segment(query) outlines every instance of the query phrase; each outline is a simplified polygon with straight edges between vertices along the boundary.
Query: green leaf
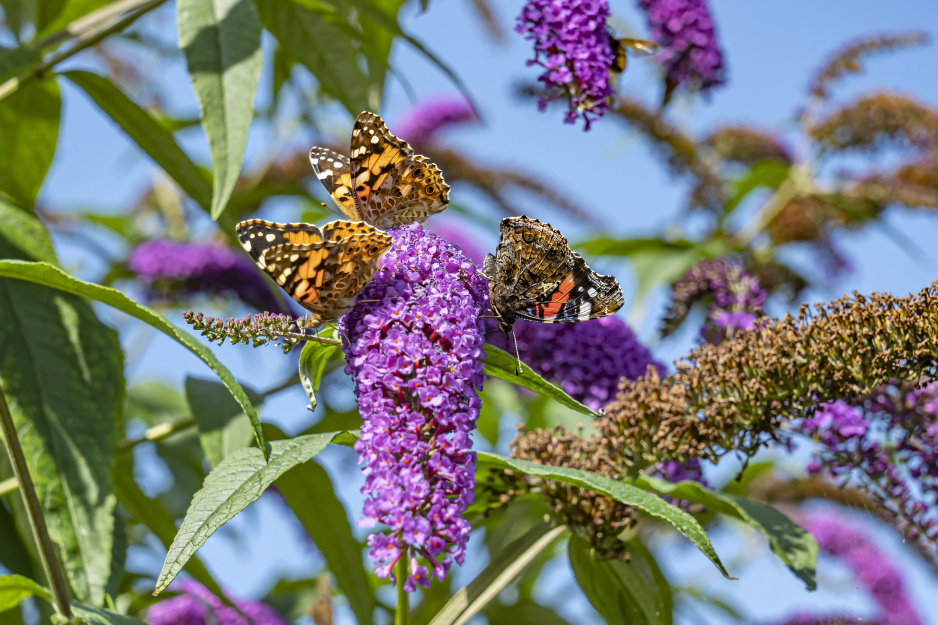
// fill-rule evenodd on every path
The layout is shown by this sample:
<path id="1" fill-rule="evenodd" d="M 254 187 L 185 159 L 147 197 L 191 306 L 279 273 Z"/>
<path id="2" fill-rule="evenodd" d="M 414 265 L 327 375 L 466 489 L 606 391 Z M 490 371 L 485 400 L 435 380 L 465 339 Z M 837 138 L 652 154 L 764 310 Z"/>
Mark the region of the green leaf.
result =
<path id="1" fill-rule="evenodd" d="M 510 469 L 519 473 L 546 478 L 587 489 L 638 509 L 671 525 L 692 542 L 702 553 L 708 557 L 725 577 L 733 579 L 727 572 L 715 551 L 705 531 L 693 516 L 662 499 L 657 495 L 626 482 L 618 481 L 589 472 L 565 467 L 553 467 L 519 459 L 507 458 L 484 452 L 477 452 L 477 470 Z"/>
<path id="2" fill-rule="evenodd" d="M 753 502 L 740 496 L 712 491 L 693 481 L 675 483 L 642 474 L 636 481 L 637 485 L 663 495 L 707 506 L 711 511 L 725 514 L 743 521 L 766 536 L 772 550 L 798 578 L 804 582 L 808 590 L 816 590 L 816 579 L 815 575 L 818 547 L 814 537 L 776 509 Z"/>
<path id="3" fill-rule="evenodd" d="M 35 594 L 51 602 L 51 595 L 50 591 L 34 581 L 28 578 L 18 575 L 4 575 L 0 577 L 0 612 L 4 612 L 15 607 L 24 599 Z"/>
<path id="4" fill-rule="evenodd" d="M 363 545 L 354 538 L 345 508 L 336 496 L 328 475 L 323 468 L 314 462 L 306 462 L 288 471 L 276 481 L 277 488 L 291 509 L 300 521 L 324 558 L 328 569 L 334 576 L 338 587 L 345 595 L 359 625 L 372 624 L 372 616 L 377 605 L 371 586 L 371 576 L 364 567 L 362 556 Z"/>
<path id="5" fill-rule="evenodd" d="M 254 101 L 263 60 L 261 45 L 261 23 L 253 0 L 177 0 L 179 44 L 186 57 L 191 80 L 200 103 L 202 124 L 210 144 L 213 166 L 213 188 L 210 213 L 214 220 L 224 211 L 240 175 L 248 130 L 254 114 Z"/>
<path id="6" fill-rule="evenodd" d="M 316 393 L 319 389 L 322 377 L 326 366 L 330 359 L 340 350 L 340 346 L 312 341 L 306 341 L 301 353 L 298 367 L 300 380 L 310 402 L 310 410 L 316 409 L 317 404 Z M 335 334 L 334 330 L 321 332 L 322 336 L 332 338 Z"/>
<path id="7" fill-rule="evenodd" d="M 777 189 L 789 176 L 791 167 L 789 163 L 779 160 L 763 160 L 757 162 L 742 176 L 732 183 L 732 188 L 730 196 L 725 206 L 724 213 L 729 215 L 754 189 L 761 188 Z"/>
<path id="8" fill-rule="evenodd" d="M 134 467 L 133 454 L 123 454 L 118 465 L 118 470 L 115 475 L 115 488 L 119 501 L 135 520 L 148 528 L 168 550 L 177 532 L 175 519 L 167 513 L 159 503 L 142 492 L 133 477 Z M 224 597 L 223 592 L 199 558 L 193 554 L 185 565 L 185 569 L 192 577 L 219 597 Z"/>
<path id="9" fill-rule="evenodd" d="M 489 564 L 470 584 L 453 595 L 440 612 L 432 620 L 429 625 L 463 625 L 481 610 L 518 576 L 524 568 L 566 531 L 566 526 L 553 527 L 547 523 L 541 523 L 530 530 L 526 534 L 509 545 L 500 553 L 494 554 Z"/>
<path id="10" fill-rule="evenodd" d="M 340 101 L 353 117 L 371 108 L 371 79 L 363 70 L 359 62 L 359 51 L 348 29 L 336 24 L 345 19 L 332 9 L 333 18 L 329 19 L 321 2 L 311 0 L 302 6 L 291 0 L 258 0 L 257 4 L 264 25 L 278 40 L 288 53 L 302 63 L 317 79 L 322 89 Z M 318 6 L 319 10 L 313 11 L 307 6 Z"/>
<path id="11" fill-rule="evenodd" d="M 216 381 L 187 377 L 185 383 L 186 398 L 199 430 L 200 443 L 211 467 L 215 467 L 225 458 L 239 449 L 249 445 L 252 437 L 251 423 L 240 406 L 223 385 Z M 254 408 L 258 411 L 265 397 L 248 387 L 241 385 Z"/>
<path id="12" fill-rule="evenodd" d="M 515 357 L 503 350 L 487 343 L 484 347 L 486 356 L 483 362 L 484 368 L 484 373 L 493 377 L 517 384 L 538 394 L 551 398 L 572 409 L 597 419 L 600 415 L 568 395 L 563 390 L 547 381 L 534 371 L 525 363 L 521 363 L 522 373 L 519 377 L 517 373 L 517 361 Z"/>
<path id="13" fill-rule="evenodd" d="M 181 187 L 183 191 L 208 211 L 211 205 L 212 187 L 202 172 L 189 158 L 159 121 L 134 102 L 109 79 L 89 72 L 75 70 L 62 74 L 80 88 L 148 155 Z"/>
<path id="14" fill-rule="evenodd" d="M 0 81 L 4 81 L 29 69 L 39 64 L 42 59 L 41 53 L 35 49 L 22 47 L 12 48 L 7 48 L 0 45 Z"/>
<path id="15" fill-rule="evenodd" d="M 78 602 L 72 601 L 70 605 L 75 616 L 87 625 L 147 625 L 144 621 L 134 617 L 117 613 L 109 610 L 88 606 Z"/>
<path id="16" fill-rule="evenodd" d="M 3 232 L 6 239 L 32 259 L 47 262 L 54 265 L 58 264 L 48 232 L 42 222 L 30 213 L 19 208 L 0 196 L 0 221 L 3 225 Z"/>
<path id="17" fill-rule="evenodd" d="M 557 614 L 555 610 L 533 602 L 529 600 L 523 600 L 510 605 L 501 604 L 492 606 L 484 612 L 489 625 L 526 625 L 530 624 L 545 625 L 570 625 L 569 621 Z"/>
<path id="18" fill-rule="evenodd" d="M 59 129 L 61 101 L 58 85 L 54 79 L 30 81 L 0 102 L 0 135 L 3 139 L 3 148 L 0 152 L 0 189 L 24 205 L 32 207 L 54 157 Z"/>
<path id="19" fill-rule="evenodd" d="M 122 433 L 123 377 L 123 356 L 116 333 L 99 321 L 87 301 L 44 286 L 0 278 L 0 383 L 3 387 L 52 540 L 59 546 L 61 562 L 77 597 L 96 604 L 102 603 L 110 573 L 116 497 L 113 492 L 113 474 L 119 439 Z M 0 236 L 0 257 L 16 256 L 20 253 Z M 1 265 L 34 265 L 23 261 L 2 260 Z M 60 269 L 41 263 L 57 273 Z"/>
<path id="20" fill-rule="evenodd" d="M 37 24 L 37 39 L 41 39 L 48 35 L 65 29 L 74 21 L 91 13 L 109 4 L 109 0 L 52 0 L 59 5 L 59 10 L 53 15 L 47 15 L 43 17 L 42 24 Z M 50 3 L 45 0 L 39 0 L 41 5 Z"/>
<path id="21" fill-rule="evenodd" d="M 289 469 L 309 460 L 323 450 L 339 433 L 313 434 L 270 443 L 270 456 L 268 461 L 257 448 L 243 448 L 227 458 L 208 475 L 201 490 L 196 493 L 176 536 L 170 548 L 156 584 L 155 594 L 164 590 L 194 553 L 218 528 L 259 497 L 269 486 Z"/>
<path id="22" fill-rule="evenodd" d="M 69 293 L 96 300 L 122 311 L 148 324 L 172 338 L 187 348 L 206 363 L 219 377 L 223 383 L 251 420 L 258 446 L 266 451 L 259 417 L 244 390 L 229 371 L 212 353 L 210 349 L 185 331 L 172 324 L 165 316 L 134 301 L 119 291 L 77 279 L 57 268 L 45 263 L 0 260 L 0 277 L 9 277 L 45 285 Z"/>
<path id="23" fill-rule="evenodd" d="M 698 243 L 687 240 L 668 241 L 658 238 L 638 238 L 622 239 L 603 235 L 570 245 L 574 249 L 588 255 L 601 255 L 625 257 L 644 252 L 653 251 L 683 251 L 696 248 Z"/>
<path id="24" fill-rule="evenodd" d="M 672 621 L 672 604 L 670 588 L 647 549 L 636 547 L 639 543 L 629 543 L 630 562 L 626 562 L 616 559 L 597 559 L 593 557 L 590 545 L 581 538 L 572 538 L 568 547 L 570 563 L 579 586 L 584 592 L 592 605 L 610 624 L 625 623 L 632 625 L 670 625 Z"/>

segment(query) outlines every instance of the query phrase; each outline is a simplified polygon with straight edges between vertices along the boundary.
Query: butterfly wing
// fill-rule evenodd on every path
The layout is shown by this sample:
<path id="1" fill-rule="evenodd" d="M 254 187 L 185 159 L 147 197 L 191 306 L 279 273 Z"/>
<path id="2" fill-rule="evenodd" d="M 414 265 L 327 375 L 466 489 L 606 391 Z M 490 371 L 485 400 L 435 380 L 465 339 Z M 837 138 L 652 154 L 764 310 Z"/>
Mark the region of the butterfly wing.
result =
<path id="1" fill-rule="evenodd" d="M 548 323 L 581 321 L 612 314 L 624 304 L 621 289 L 614 277 L 601 275 L 591 270 L 583 258 L 571 250 L 562 234 L 550 225 L 523 216 L 501 220 L 501 237 L 494 264 L 496 287 L 492 289 L 492 299 L 500 312 L 509 316 Z"/>
<path id="2" fill-rule="evenodd" d="M 258 220 L 251 220 L 238 224 L 237 232 L 242 244 L 258 265 L 286 292 L 316 317 L 317 323 L 332 321 L 348 311 L 354 304 L 356 296 L 378 269 L 377 260 L 391 247 L 391 237 L 363 223 L 339 221 L 328 224 L 321 229 L 309 224 L 280 224 Z"/>
<path id="3" fill-rule="evenodd" d="M 599 274 L 591 269 L 582 257 L 571 251 L 574 268 L 572 272 L 563 278 L 559 284 L 539 302 L 527 306 L 513 313 L 519 318 L 548 323 L 565 323 L 589 320 L 610 315 L 619 310 L 624 304 L 621 288 L 614 277 Z"/>
<path id="4" fill-rule="evenodd" d="M 263 262 L 263 252 L 271 248 L 285 244 L 293 244 L 300 245 L 317 243 L 323 241 L 323 233 L 316 225 L 305 223 L 278 223 L 255 219 L 239 222 L 236 227 L 236 233 L 243 248 L 261 268 L 265 269 Z"/>
<path id="5" fill-rule="evenodd" d="M 364 111 L 357 119 L 353 130 L 351 144 L 351 179 L 360 219 L 383 230 L 416 222 L 422 222 L 432 215 L 444 211 L 448 203 L 449 186 L 445 183 L 439 169 L 425 157 L 415 154 L 407 143 L 391 134 L 380 117 Z"/>
<path id="6" fill-rule="evenodd" d="M 350 173 L 351 168 L 350 159 L 327 148 L 317 146 L 312 148 L 309 155 L 311 165 L 317 177 L 334 201 L 341 213 L 349 219 L 356 221 L 361 220 L 356 204 Z"/>

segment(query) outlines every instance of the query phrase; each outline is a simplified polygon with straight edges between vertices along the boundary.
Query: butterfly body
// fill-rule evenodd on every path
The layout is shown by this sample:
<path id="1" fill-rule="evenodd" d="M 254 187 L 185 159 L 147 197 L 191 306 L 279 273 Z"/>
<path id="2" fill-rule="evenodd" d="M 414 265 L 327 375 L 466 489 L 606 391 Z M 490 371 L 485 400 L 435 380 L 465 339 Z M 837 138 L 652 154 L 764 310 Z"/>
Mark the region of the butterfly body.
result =
<path id="1" fill-rule="evenodd" d="M 308 325 L 318 325 L 335 320 L 354 306 L 357 295 L 378 270 L 378 261 L 391 247 L 392 237 L 362 222 L 335 221 L 320 227 L 304 223 L 283 224 L 255 219 L 240 222 L 235 229 L 243 247 L 259 266 L 285 291 L 313 315 Z"/>
<path id="2" fill-rule="evenodd" d="M 448 203 L 449 186 L 445 183 L 439 169 L 424 156 L 417 155 L 407 143 L 391 134 L 380 117 L 364 111 L 357 117 L 352 133 L 350 158 L 323 147 L 313 147 L 310 153 L 310 162 L 318 178 L 332 197 L 341 213 L 353 221 L 363 221 L 381 230 L 423 221 L 432 215 L 444 211 Z"/>
<path id="3" fill-rule="evenodd" d="M 485 258 L 484 271 L 489 280 L 490 299 L 493 312 L 499 321 L 499 328 L 507 336 L 513 323 L 518 319 L 547 323 L 567 323 L 590 320 L 612 314 L 621 308 L 624 302 L 620 286 L 614 277 L 601 275 L 592 270 L 580 255 L 572 251 L 563 235 L 549 224 L 522 216 L 503 219 L 501 223 L 500 240 L 495 255 L 490 254 Z"/>

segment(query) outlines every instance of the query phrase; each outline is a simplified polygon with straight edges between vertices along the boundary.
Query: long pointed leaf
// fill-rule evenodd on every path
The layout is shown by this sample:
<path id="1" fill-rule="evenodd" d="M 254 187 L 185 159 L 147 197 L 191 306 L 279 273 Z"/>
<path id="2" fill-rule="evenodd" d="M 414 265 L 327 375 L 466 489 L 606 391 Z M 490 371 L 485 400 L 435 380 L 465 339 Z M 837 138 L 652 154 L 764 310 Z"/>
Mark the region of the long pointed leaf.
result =
<path id="1" fill-rule="evenodd" d="M 9 277 L 45 285 L 66 292 L 96 300 L 122 311 L 150 325 L 178 342 L 195 354 L 214 371 L 251 420 L 258 446 L 266 452 L 264 439 L 259 417 L 246 393 L 227 368 L 218 360 L 207 346 L 201 343 L 194 337 L 173 324 L 163 315 L 134 301 L 120 291 L 74 278 L 60 269 L 46 263 L 9 260 L 0 260 L 0 277 Z"/>
<path id="2" fill-rule="evenodd" d="M 815 571 L 818 549 L 817 543 L 810 533 L 800 527 L 776 509 L 753 502 L 740 496 L 712 491 L 693 481 L 673 483 L 654 477 L 642 475 L 637 478 L 636 484 L 649 490 L 671 497 L 705 505 L 712 511 L 722 513 L 741 520 L 766 536 L 772 550 L 795 575 L 804 582 L 808 590 L 816 589 Z"/>
<path id="3" fill-rule="evenodd" d="M 224 211 L 240 175 L 248 129 L 254 114 L 254 100 L 262 65 L 261 32 L 260 18 L 253 0 L 177 0 L 179 43 L 186 57 L 190 76 L 200 103 L 202 124 L 210 144 L 213 166 L 213 188 L 210 213 L 214 220 Z"/>
<path id="4" fill-rule="evenodd" d="M 323 450 L 338 434 L 338 432 L 307 435 L 271 443 L 269 461 L 257 448 L 245 448 L 228 457 L 208 475 L 202 487 L 195 495 L 168 553 L 157 581 L 154 595 L 163 591 L 181 570 L 188 560 L 216 530 L 255 500 L 276 480 L 291 468 L 309 460 Z"/>
<path id="5" fill-rule="evenodd" d="M 517 375 L 517 362 L 516 358 L 503 350 L 487 343 L 484 347 L 486 356 L 483 362 L 484 371 L 487 375 L 520 385 L 536 393 L 553 399 L 565 406 L 597 419 L 600 415 L 570 396 L 557 386 L 547 381 L 534 371 L 526 364 L 522 362 L 522 375 Z"/>
<path id="6" fill-rule="evenodd" d="M 113 476 L 119 438 L 122 432 L 123 381 L 123 356 L 116 333 L 97 318 L 87 301 L 60 291 L 18 280 L 0 279 L 0 379 L 52 539 L 59 546 L 58 556 L 77 598 L 96 604 L 102 603 L 111 572 L 115 497 L 113 489 Z M 19 251 L 0 236 L 0 257 L 18 256 Z M 34 264 L 22 261 L 2 260 L 2 264 Z"/>
<path id="7" fill-rule="evenodd" d="M 629 483 L 618 481 L 589 472 L 565 467 L 553 467 L 524 460 L 508 458 L 484 452 L 477 452 L 477 466 L 479 470 L 487 468 L 510 469 L 519 473 L 551 479 L 587 489 L 633 507 L 670 524 L 703 552 L 726 578 L 733 579 L 728 573 L 717 555 L 704 529 L 690 514 L 667 502 L 657 495 Z"/>
<path id="8" fill-rule="evenodd" d="M 37 595 L 51 602 L 51 594 L 49 590 L 37 583 L 31 579 L 18 575 L 4 575 L 0 577 L 0 613 L 4 612 L 15 607 L 24 599 L 33 595 Z"/>
<path id="9" fill-rule="evenodd" d="M 0 189 L 31 208 L 54 158 L 60 122 L 61 100 L 58 85 L 54 79 L 32 81 L 26 84 L 0 102 L 0 135 L 3 139 L 3 147 L 0 151 Z"/>
<path id="10" fill-rule="evenodd" d="M 208 211 L 211 205 L 212 187 L 201 171 L 178 145 L 170 132 L 157 120 L 133 101 L 111 81 L 103 77 L 89 72 L 75 70 L 62 74 L 87 93 L 96 104 L 151 158 L 192 198 Z"/>

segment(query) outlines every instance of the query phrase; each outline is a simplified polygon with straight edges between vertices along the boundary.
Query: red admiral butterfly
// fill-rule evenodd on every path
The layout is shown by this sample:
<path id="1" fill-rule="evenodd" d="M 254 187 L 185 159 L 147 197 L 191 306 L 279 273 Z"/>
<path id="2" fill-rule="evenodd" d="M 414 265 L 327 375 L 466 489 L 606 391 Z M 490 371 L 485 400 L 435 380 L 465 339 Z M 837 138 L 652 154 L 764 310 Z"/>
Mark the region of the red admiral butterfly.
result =
<path id="1" fill-rule="evenodd" d="M 488 254 L 484 263 L 484 271 L 489 283 L 491 308 L 498 321 L 499 330 L 508 338 L 513 323 L 518 319 L 547 323 L 570 323 L 603 317 L 614 313 L 623 306 L 624 301 L 619 284 L 613 276 L 601 275 L 590 269 L 583 257 L 571 250 L 564 236 L 549 224 L 523 216 L 502 219 L 500 229 L 500 239 L 495 255 Z"/>

